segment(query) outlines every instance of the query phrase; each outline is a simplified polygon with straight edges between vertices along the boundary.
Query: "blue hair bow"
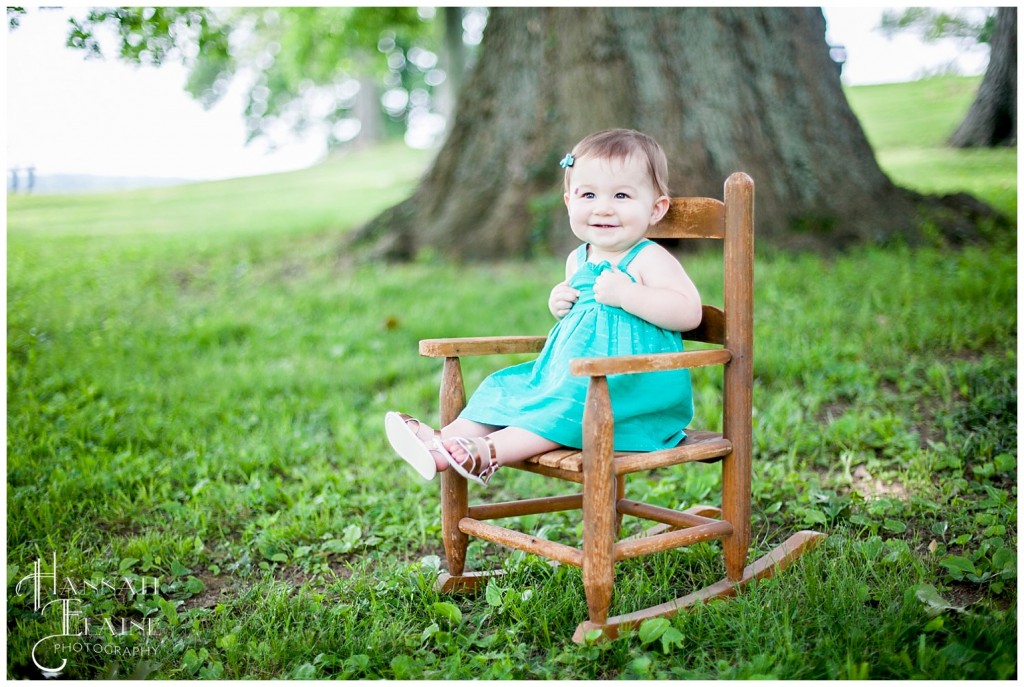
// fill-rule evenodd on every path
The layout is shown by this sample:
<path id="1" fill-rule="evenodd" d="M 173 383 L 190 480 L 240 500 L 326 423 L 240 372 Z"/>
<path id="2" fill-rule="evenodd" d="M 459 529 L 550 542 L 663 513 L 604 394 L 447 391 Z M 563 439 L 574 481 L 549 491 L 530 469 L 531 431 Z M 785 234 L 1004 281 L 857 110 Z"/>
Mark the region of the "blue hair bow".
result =
<path id="1" fill-rule="evenodd" d="M 563 159 L 559 163 L 562 168 L 572 167 L 574 163 L 575 159 L 572 153 L 567 153 Z"/>

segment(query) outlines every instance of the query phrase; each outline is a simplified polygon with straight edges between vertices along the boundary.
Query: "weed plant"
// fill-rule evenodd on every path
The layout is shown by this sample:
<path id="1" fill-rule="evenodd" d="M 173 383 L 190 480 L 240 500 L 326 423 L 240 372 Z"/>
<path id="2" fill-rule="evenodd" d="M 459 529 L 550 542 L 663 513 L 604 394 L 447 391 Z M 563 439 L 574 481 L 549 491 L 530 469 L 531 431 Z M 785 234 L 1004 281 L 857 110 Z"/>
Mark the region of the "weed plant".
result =
<path id="1" fill-rule="evenodd" d="M 76 625 L 94 620 L 80 650 L 59 650 L 57 639 L 40 643 L 35 657 L 70 678 L 605 679 L 1004 679 L 1016 676 L 1016 252 L 1002 242 L 963 248 L 867 247 L 834 257 L 761 251 L 757 264 L 753 557 L 801 528 L 824 530 L 829 538 L 780 576 L 667 620 L 650 621 L 621 641 L 577 646 L 568 639 L 587 611 L 578 570 L 476 541 L 468 549 L 471 569 L 507 569 L 474 597 L 439 596 L 431 584 L 444 565 L 436 484 L 420 482 L 390 454 L 380 426 L 384 411 L 396 407 L 436 423 L 439 366 L 416 355 L 419 338 L 547 332 L 546 296 L 561 267 L 554 258 L 460 267 L 438 259 L 386 266 L 354 263 L 340 249 L 345 230 L 407 194 L 425 159 L 391 154 L 399 168 L 374 172 L 369 157 L 354 156 L 294 175 L 100 196 L 8 199 L 7 676 L 39 677 L 31 655 L 37 641 L 62 632 L 59 613 L 35 609 L 25 577 L 57 556 L 61 596 L 76 598 Z M 711 544 L 618 565 L 613 614 L 664 601 L 722 578 L 719 549 Z M 635 497 L 670 508 L 717 501 L 718 466 L 696 465 L 631 480 Z M 547 538 L 576 544 L 581 528 L 575 513 L 520 517 L 518 524 Z M 511 470 L 491 487 L 489 498 L 556 493 L 563 487 Z M 699 424 L 715 429 L 720 372 L 702 370 L 694 374 Z M 707 303 L 721 303 L 721 273 L 715 255 L 684 258 Z M 469 390 L 493 369 L 524 357 L 466 360 Z M 871 136 L 889 136 L 889 151 L 912 136 L 872 129 L 872 102 L 851 96 Z M 868 92 L 903 99 L 911 132 L 917 83 Z M 159 594 L 127 594 L 102 583 L 127 580 L 138 586 L 159 577 Z M 153 633 L 109 631 L 101 619 L 152 622 Z M 1016 170 L 993 158 L 993 176 L 1016 189 Z M 626 517 L 623 534 L 639 532 L 641 521 Z"/>

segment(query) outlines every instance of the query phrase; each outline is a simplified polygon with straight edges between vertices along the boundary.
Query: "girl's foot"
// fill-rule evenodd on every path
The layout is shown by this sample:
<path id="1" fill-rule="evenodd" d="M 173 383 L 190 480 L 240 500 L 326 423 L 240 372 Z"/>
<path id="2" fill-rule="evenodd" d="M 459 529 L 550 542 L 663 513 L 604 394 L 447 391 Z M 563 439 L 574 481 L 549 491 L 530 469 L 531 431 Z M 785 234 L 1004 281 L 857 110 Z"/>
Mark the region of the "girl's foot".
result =
<path id="1" fill-rule="evenodd" d="M 496 470 L 501 466 L 497 463 L 495 447 L 489 435 L 475 438 L 453 437 L 443 441 L 441 445 L 447 452 L 448 461 L 451 467 L 464 477 L 480 484 L 486 486 Z"/>
<path id="2" fill-rule="evenodd" d="M 415 418 L 402 413 L 389 412 L 385 416 L 385 429 L 388 440 L 395 452 L 408 463 L 425 479 L 431 480 L 438 470 L 448 468 L 448 454 L 440 446 L 440 432 L 432 429 Z"/>

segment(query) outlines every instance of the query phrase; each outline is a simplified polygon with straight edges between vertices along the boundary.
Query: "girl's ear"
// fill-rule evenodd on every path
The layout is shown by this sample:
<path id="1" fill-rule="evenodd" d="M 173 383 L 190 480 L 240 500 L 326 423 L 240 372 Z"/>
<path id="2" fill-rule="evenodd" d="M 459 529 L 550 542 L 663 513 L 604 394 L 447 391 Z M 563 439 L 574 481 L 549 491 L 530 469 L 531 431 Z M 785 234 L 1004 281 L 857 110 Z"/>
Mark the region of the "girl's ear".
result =
<path id="1" fill-rule="evenodd" d="M 655 224 L 661 220 L 669 210 L 672 201 L 666 196 L 660 196 L 655 202 L 652 211 L 650 224 Z"/>

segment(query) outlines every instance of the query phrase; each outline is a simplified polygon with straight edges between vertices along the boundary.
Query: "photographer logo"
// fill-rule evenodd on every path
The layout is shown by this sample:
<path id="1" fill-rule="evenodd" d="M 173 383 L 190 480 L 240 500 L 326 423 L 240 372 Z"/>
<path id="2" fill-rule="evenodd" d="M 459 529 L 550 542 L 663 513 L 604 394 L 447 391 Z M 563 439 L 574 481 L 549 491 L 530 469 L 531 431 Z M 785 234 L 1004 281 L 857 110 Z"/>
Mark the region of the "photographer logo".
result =
<path id="1" fill-rule="evenodd" d="M 54 551 L 50 571 L 45 571 L 41 560 L 35 560 L 32 573 L 17 582 L 15 594 L 31 594 L 33 611 L 51 619 L 55 614 L 60 620 L 60 633 L 47 635 L 32 645 L 31 660 L 46 678 L 58 676 L 67 667 L 68 659 L 63 657 L 55 667 L 42 664 L 53 662 L 57 658 L 40 658 L 40 654 L 46 653 L 59 657 L 65 654 L 86 652 L 117 656 L 147 656 L 154 650 L 145 646 L 120 646 L 113 639 L 130 636 L 149 637 L 155 634 L 154 618 L 103 617 L 95 618 L 84 616 L 82 595 L 102 596 L 111 595 L 121 604 L 128 605 L 145 595 L 156 596 L 159 590 L 159 577 L 122 576 L 110 579 L 75 580 L 58 574 L 56 553 Z"/>

